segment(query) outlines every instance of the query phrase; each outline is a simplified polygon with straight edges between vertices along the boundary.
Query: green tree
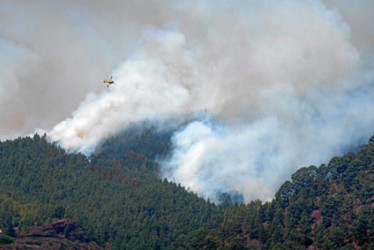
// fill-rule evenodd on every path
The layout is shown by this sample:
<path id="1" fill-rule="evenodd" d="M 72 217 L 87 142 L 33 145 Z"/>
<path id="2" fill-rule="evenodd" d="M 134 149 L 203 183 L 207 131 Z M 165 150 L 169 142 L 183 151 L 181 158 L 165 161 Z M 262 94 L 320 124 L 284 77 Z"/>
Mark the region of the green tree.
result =
<path id="1" fill-rule="evenodd" d="M 246 245 L 246 241 L 245 238 L 244 238 L 240 236 L 238 236 L 234 237 L 230 242 L 230 246 L 229 244 L 230 249 L 234 250 L 238 250 L 247 249 Z"/>
<path id="2" fill-rule="evenodd" d="M 13 223 L 11 222 L 9 222 L 9 223 L 6 230 L 5 234 L 11 237 L 16 237 L 16 233 L 14 229 Z"/>

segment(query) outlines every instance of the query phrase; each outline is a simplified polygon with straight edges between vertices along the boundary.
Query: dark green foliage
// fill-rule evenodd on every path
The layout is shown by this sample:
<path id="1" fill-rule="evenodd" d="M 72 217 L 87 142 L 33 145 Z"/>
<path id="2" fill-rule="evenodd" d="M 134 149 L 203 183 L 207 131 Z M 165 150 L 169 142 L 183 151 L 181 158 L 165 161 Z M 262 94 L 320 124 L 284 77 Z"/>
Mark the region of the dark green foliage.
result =
<path id="1" fill-rule="evenodd" d="M 3 236 L 0 236 L 0 245 L 3 244 L 9 244 L 14 242 L 14 239 L 11 237 L 5 235 L 1 235 Z"/>
<path id="2" fill-rule="evenodd" d="M 352 249 L 355 245 L 367 249 L 372 249 L 374 245 L 374 147 L 373 136 L 367 145 L 363 145 L 357 153 L 348 153 L 342 157 L 334 157 L 327 165 L 304 167 L 295 172 L 292 177 L 281 186 L 273 201 L 264 203 L 257 200 L 247 204 L 232 203 L 243 199 L 240 195 L 221 194 L 222 205 L 218 207 L 187 191 L 179 185 L 158 178 L 159 167 L 156 160 L 159 156 L 168 154 L 170 146 L 170 133 L 166 132 L 161 133 L 151 128 L 143 129 L 134 127 L 119 136 L 113 137 L 103 144 L 101 150 L 88 159 L 80 154 L 69 154 L 58 147 L 47 142 L 45 137 L 21 138 L 11 141 L 0 142 L 0 227 L 4 234 L 15 235 L 11 230 L 17 226 L 21 232 L 47 221 L 68 217 L 78 222 L 90 239 L 111 249 L 304 249 L 311 247 L 321 249 Z M 63 233 L 69 239 L 71 229 L 66 227 Z M 13 239 L 2 235 L 2 240 Z"/>
<path id="3" fill-rule="evenodd" d="M 15 237 L 16 236 L 16 232 L 15 232 L 13 224 L 10 222 L 7 227 L 5 234 L 11 237 Z"/>
<path id="4" fill-rule="evenodd" d="M 91 162 L 81 154 L 69 154 L 59 148 L 48 143 L 44 137 L 24 138 L 0 143 L 0 173 L 2 177 L 0 181 L 0 226 L 9 225 L 9 220 L 26 231 L 29 226 L 64 217 L 68 217 L 78 222 L 87 234 L 90 240 L 94 240 L 102 245 L 109 241 L 112 249 L 133 249 L 166 248 L 181 235 L 193 232 L 201 226 L 205 226 L 206 230 L 215 228 L 220 220 L 218 209 L 215 205 L 206 201 L 187 191 L 179 185 L 158 179 L 157 172 L 158 166 L 154 159 L 157 152 L 163 152 L 164 145 L 158 135 L 148 131 L 139 134 L 138 139 L 142 142 L 136 142 L 133 134 L 125 134 L 120 138 L 124 143 L 117 143 L 120 148 L 128 141 L 135 141 L 126 146 L 126 151 L 122 148 L 103 149 L 100 153 L 92 157 Z M 69 238 L 69 227 L 63 233 Z M 137 151 L 134 147 L 141 147 L 144 151 Z M 141 144 L 146 142 L 147 146 Z"/>
<path id="5" fill-rule="evenodd" d="M 231 241 L 229 245 L 230 249 L 235 250 L 239 250 L 246 249 L 246 245 L 247 245 L 245 238 L 244 238 L 240 236 L 235 236 L 237 237 L 234 237 Z"/>
<path id="6" fill-rule="evenodd" d="M 106 168 L 121 168 L 124 173 L 129 174 L 134 177 L 141 178 L 157 177 L 159 169 L 157 164 L 155 164 L 155 159 L 160 156 L 164 156 L 168 154 L 171 144 L 170 142 L 171 132 L 158 132 L 154 129 L 151 128 L 145 129 L 140 128 L 134 125 L 127 129 L 121 134 L 111 138 L 107 139 L 98 152 L 92 156 L 91 163 L 95 165 Z"/>
<path id="7" fill-rule="evenodd" d="M 329 164 L 318 167 L 312 166 L 300 169 L 293 174 L 291 181 L 286 181 L 275 195 L 275 199 L 270 203 L 252 202 L 247 205 L 236 206 L 232 205 L 225 209 L 223 222 L 220 228 L 208 234 L 222 240 L 220 244 L 229 243 L 226 247 L 230 247 L 234 239 L 236 243 L 244 242 L 238 239 L 248 238 L 242 249 L 255 245 L 268 249 L 306 249 L 311 246 L 321 249 L 353 249 L 355 244 L 369 250 L 374 244 L 374 146 L 372 137 L 369 144 L 362 146 L 357 153 L 348 153 L 342 157 L 334 157 Z"/>

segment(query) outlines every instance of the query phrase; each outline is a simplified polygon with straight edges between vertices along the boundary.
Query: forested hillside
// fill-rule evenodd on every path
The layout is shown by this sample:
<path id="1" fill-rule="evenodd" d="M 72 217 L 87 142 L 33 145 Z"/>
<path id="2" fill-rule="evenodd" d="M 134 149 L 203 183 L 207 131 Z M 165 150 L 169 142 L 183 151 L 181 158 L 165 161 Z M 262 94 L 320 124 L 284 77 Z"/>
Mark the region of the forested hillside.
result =
<path id="1" fill-rule="evenodd" d="M 261 205 L 261 201 L 255 201 L 248 204 L 234 205 L 225 210 L 223 222 L 220 227 L 206 234 L 210 238 L 233 249 L 257 248 L 278 249 L 374 249 L 374 135 L 367 145 L 363 145 L 357 153 L 350 152 L 341 157 L 335 157 L 326 165 L 318 167 L 312 166 L 300 169 L 292 175 L 291 180 L 284 183 L 276 194 L 272 202 Z M 183 245 L 191 239 L 186 238 Z"/>
<path id="2" fill-rule="evenodd" d="M 113 249 L 156 248 L 166 248 L 178 237 L 182 234 L 188 233 L 202 226 L 212 229 L 216 227 L 221 219 L 216 206 L 188 192 L 180 186 L 166 181 L 157 180 L 157 174 L 152 174 L 157 167 L 156 163 L 143 152 L 135 152 L 133 148 L 124 151 L 122 158 L 117 158 L 114 154 L 105 150 L 89 162 L 82 154 L 68 154 L 63 150 L 46 142 L 46 138 L 35 135 L 34 138 L 21 138 L 0 143 L 0 188 L 1 192 L 0 215 L 0 228 L 6 228 L 11 224 L 18 227 L 20 231 L 27 231 L 32 225 L 40 225 L 44 222 L 66 217 L 76 221 L 87 234 L 88 238 L 97 242 L 103 246 L 108 242 Z M 149 132 L 144 132 L 137 139 L 155 147 L 159 144 L 147 140 Z"/>
<path id="3" fill-rule="evenodd" d="M 302 168 L 292 175 L 291 180 L 284 183 L 276 194 L 273 202 L 254 201 L 248 204 L 231 204 L 228 199 L 219 206 L 204 200 L 189 192 L 179 185 L 158 179 L 158 165 L 155 160 L 158 156 L 167 154 L 170 146 L 170 134 L 157 132 L 151 129 L 132 129 L 110 139 L 102 145 L 101 150 L 88 159 L 80 154 L 69 154 L 57 146 L 47 142 L 46 137 L 21 138 L 0 143 L 0 227 L 5 234 L 15 236 L 48 222 L 64 218 L 68 218 L 76 223 L 86 234 L 89 241 L 94 241 L 103 248 L 120 249 L 252 249 L 260 248 L 271 249 L 355 249 L 359 248 L 368 249 L 374 248 L 374 137 L 356 153 L 348 153 L 342 157 L 335 157 L 326 166 Z"/>

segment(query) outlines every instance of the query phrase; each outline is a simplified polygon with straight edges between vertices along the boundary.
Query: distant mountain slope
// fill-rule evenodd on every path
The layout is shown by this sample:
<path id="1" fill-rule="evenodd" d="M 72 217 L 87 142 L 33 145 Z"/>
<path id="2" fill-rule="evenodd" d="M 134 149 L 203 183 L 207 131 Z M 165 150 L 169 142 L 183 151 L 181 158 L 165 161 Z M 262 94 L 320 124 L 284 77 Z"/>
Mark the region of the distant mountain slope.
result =
<path id="1" fill-rule="evenodd" d="M 130 126 L 121 133 L 107 139 L 95 153 L 91 157 L 91 163 L 94 165 L 98 165 L 101 167 L 113 167 L 113 163 L 124 166 L 121 170 L 130 175 L 141 179 L 146 178 L 158 178 L 159 167 L 155 160 L 158 156 L 165 156 L 170 152 L 171 142 L 172 131 L 167 131 L 157 132 L 156 128 L 148 127 L 142 127 L 146 125 L 141 124 L 137 126 L 135 125 Z"/>

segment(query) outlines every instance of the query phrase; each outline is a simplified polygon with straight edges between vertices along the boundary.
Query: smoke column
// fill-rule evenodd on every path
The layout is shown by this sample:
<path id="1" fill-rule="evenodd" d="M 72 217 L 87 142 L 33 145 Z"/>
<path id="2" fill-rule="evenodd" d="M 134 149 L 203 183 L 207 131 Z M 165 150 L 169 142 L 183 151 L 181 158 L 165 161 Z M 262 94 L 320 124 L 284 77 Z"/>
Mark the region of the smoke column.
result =
<path id="1" fill-rule="evenodd" d="M 372 19 L 374 13 L 367 11 L 371 1 L 352 2 L 283 0 L 277 1 L 189 1 L 158 2 L 153 6 L 155 19 L 142 21 L 151 25 L 134 26 L 143 28 L 138 32 L 137 49 L 113 71 L 114 84 L 100 93 L 90 93 L 69 118 L 57 124 L 48 134 L 50 138 L 70 150 L 91 154 L 103 139 L 116 133 L 131 122 L 147 119 L 158 123 L 168 117 L 198 110 L 206 110 L 207 116 L 196 119 L 174 133 L 172 138 L 173 150 L 171 157 L 163 160 L 160 176 L 179 183 L 200 195 L 215 201 L 221 192 L 242 194 L 246 202 L 254 199 L 269 200 L 282 183 L 298 168 L 312 164 L 317 165 L 366 141 L 374 131 L 374 96 L 373 85 L 374 33 L 371 28 L 359 25 Z M 351 5 L 366 11 L 364 16 L 350 14 Z"/>

